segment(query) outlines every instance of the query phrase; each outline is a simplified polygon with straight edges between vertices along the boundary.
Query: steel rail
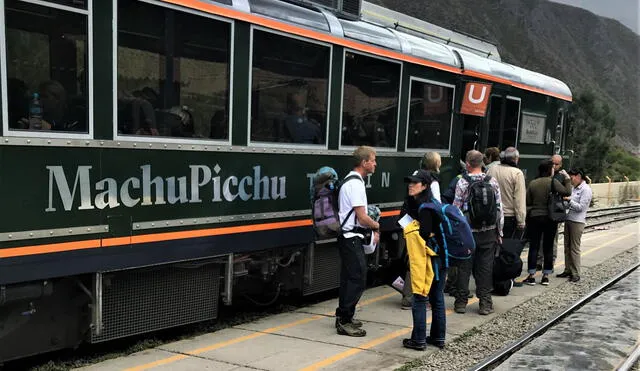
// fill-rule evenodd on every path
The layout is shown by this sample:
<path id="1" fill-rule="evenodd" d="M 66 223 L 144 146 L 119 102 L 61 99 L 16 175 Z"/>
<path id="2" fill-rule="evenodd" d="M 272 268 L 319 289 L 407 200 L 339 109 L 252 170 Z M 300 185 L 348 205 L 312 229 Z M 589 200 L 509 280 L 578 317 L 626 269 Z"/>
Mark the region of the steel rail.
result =
<path id="1" fill-rule="evenodd" d="M 551 319 L 534 329 L 530 331 L 511 344 L 505 347 L 487 358 L 480 363 L 469 369 L 471 371 L 482 371 L 492 369 L 496 367 L 522 348 L 531 341 L 545 332 L 551 327 L 572 313 L 610 287 L 628 275 L 640 266 L 639 262 L 626 269 L 570 306 L 566 309 Z"/>
<path id="2" fill-rule="evenodd" d="M 635 363 L 636 364 L 640 358 L 640 345 L 636 343 L 636 345 L 632 351 L 627 359 L 617 368 L 616 367 L 616 371 L 626 371 L 631 370 Z"/>

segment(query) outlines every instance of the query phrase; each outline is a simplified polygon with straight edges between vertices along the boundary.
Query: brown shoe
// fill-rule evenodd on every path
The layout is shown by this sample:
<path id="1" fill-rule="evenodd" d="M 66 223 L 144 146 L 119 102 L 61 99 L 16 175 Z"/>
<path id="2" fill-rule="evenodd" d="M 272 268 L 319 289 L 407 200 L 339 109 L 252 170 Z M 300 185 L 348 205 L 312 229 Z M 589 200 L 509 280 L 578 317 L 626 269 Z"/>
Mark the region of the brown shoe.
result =
<path id="1" fill-rule="evenodd" d="M 354 337 L 362 337 L 366 336 L 366 332 L 364 329 L 354 326 L 351 322 L 343 324 L 342 324 L 338 322 L 337 327 L 337 334 L 342 335 Z"/>

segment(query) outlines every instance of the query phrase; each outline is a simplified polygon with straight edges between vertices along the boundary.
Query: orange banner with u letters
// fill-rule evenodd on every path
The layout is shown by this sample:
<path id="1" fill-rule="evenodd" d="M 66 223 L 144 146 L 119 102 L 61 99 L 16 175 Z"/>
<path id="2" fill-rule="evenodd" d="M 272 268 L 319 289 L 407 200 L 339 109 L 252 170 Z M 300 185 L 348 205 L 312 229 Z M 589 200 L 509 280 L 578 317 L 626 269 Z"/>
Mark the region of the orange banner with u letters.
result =
<path id="1" fill-rule="evenodd" d="M 478 83 L 474 82 L 468 82 L 466 86 L 460 112 L 463 114 L 485 117 L 492 86 L 491 84 Z"/>

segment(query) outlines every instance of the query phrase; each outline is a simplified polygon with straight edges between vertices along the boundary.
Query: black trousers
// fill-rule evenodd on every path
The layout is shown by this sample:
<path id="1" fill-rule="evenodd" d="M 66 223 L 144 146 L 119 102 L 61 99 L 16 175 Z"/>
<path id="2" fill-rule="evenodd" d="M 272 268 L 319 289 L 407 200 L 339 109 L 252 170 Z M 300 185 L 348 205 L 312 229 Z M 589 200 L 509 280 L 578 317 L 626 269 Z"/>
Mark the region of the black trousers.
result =
<path id="1" fill-rule="evenodd" d="M 462 260 L 454 259 L 450 260 L 457 268 L 457 272 L 454 307 L 465 306 L 468 302 L 469 286 L 469 280 L 472 272 L 476 283 L 476 296 L 479 298 L 481 307 L 492 306 L 491 292 L 493 289 L 493 265 L 495 257 L 497 242 L 497 230 L 482 231 L 473 233 L 476 244 L 476 249 L 471 259 Z"/>
<path id="2" fill-rule="evenodd" d="M 339 304 L 336 310 L 336 317 L 343 323 L 350 322 L 354 315 L 356 307 L 366 287 L 366 278 L 367 270 L 366 261 L 361 239 L 357 237 L 352 238 L 338 238 L 338 245 L 341 261 L 341 266 L 339 296 Z"/>
<path id="3" fill-rule="evenodd" d="M 535 274 L 538 251 L 542 241 L 542 247 L 544 259 L 543 273 L 548 274 L 552 272 L 553 268 L 553 248 L 555 236 L 557 232 L 557 223 L 546 216 L 529 217 L 527 230 L 530 241 L 528 256 L 528 274 Z"/>

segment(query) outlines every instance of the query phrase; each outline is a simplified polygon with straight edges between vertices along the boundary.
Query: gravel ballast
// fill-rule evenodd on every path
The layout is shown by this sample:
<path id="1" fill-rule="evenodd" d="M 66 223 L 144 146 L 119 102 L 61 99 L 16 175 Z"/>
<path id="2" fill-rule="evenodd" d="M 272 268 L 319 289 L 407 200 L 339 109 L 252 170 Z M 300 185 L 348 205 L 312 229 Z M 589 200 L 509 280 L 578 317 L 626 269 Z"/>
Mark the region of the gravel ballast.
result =
<path id="1" fill-rule="evenodd" d="M 596 266 L 589 268 L 583 267 L 582 280 L 576 284 L 567 282 L 508 311 L 497 316 L 492 320 L 468 331 L 456 339 L 448 343 L 445 349 L 430 354 L 422 359 L 411 362 L 401 369 L 408 370 L 460 370 L 470 368 L 548 320 L 613 277 L 638 261 L 640 249 L 636 246 Z"/>

